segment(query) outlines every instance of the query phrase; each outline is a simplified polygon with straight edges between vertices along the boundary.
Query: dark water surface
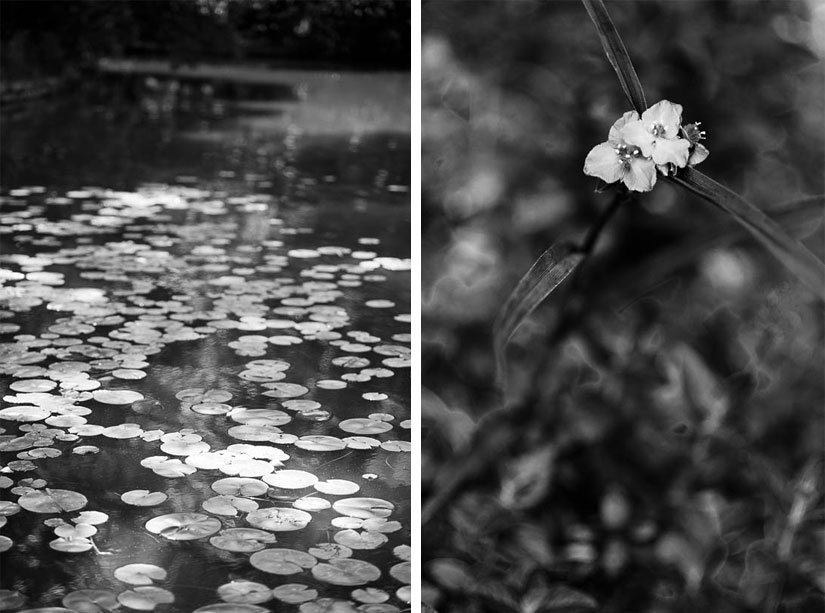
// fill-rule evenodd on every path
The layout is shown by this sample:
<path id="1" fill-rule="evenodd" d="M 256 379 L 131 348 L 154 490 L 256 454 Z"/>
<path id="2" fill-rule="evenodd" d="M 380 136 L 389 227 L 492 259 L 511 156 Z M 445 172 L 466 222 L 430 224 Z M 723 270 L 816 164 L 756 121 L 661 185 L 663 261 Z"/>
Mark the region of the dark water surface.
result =
<path id="1" fill-rule="evenodd" d="M 408 75 L 299 74 L 280 87 L 259 89 L 141 79 L 90 83 L 63 97 L 9 112 L 3 117 L 0 233 L 0 408 L 2 584 L 0 610 L 71 605 L 82 611 L 108 610 L 116 598 L 126 610 L 189 611 L 227 601 L 234 611 L 395 611 L 406 608 L 410 530 L 409 377 L 410 242 L 408 118 Z M 218 546 L 222 530 L 263 524 L 265 541 L 240 552 Z M 120 497 L 136 489 L 158 493 L 150 506 L 139 506 Z M 213 499 L 238 483 L 212 487 L 218 480 L 238 476 L 248 481 L 232 498 Z M 184 529 L 146 522 L 168 514 L 182 514 Z M 116 570 L 134 563 L 155 565 L 154 577 Z M 336 570 L 329 557 L 363 561 Z M 260 519 L 275 508 L 281 526 Z M 283 551 L 254 558 L 252 549 Z M 122 398 L 109 390 L 129 390 Z"/>

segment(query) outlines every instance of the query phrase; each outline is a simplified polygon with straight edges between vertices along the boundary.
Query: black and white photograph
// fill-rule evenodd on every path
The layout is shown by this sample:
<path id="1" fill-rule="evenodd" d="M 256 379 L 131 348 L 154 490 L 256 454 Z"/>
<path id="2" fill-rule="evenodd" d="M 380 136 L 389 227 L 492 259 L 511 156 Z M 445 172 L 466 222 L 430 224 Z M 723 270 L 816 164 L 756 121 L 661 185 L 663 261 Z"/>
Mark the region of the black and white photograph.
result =
<path id="1" fill-rule="evenodd" d="M 422 266 L 422 597 L 425 611 L 444 613 L 681 613 L 807 613 L 823 610 L 825 582 L 823 487 L 823 272 L 825 3 L 811 1 L 454 1 L 432 0 L 422 5 Z"/>
<path id="2" fill-rule="evenodd" d="M 825 0 L 0 0 L 0 613 L 819 613 L 825 603 Z"/>
<path id="3" fill-rule="evenodd" d="M 412 596 L 411 213 L 411 139 L 411 4 L 392 0 L 5 0 L 1 1 L 0 153 L 0 610 L 16 612 L 324 613 L 409 611 Z"/>

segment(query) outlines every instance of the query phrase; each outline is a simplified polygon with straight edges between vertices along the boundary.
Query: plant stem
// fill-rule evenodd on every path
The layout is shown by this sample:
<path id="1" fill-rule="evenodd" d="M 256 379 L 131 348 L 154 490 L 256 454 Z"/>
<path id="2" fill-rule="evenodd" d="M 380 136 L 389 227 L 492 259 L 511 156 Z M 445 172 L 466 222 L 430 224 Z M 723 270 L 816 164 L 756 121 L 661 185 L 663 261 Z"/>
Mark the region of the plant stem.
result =
<path id="1" fill-rule="evenodd" d="M 588 232 L 579 248 L 580 252 L 586 255 L 590 254 L 593 250 L 599 237 L 609 221 L 618 210 L 623 203 L 630 201 L 631 197 L 629 192 L 618 192 L 608 206 L 602 213 Z"/>

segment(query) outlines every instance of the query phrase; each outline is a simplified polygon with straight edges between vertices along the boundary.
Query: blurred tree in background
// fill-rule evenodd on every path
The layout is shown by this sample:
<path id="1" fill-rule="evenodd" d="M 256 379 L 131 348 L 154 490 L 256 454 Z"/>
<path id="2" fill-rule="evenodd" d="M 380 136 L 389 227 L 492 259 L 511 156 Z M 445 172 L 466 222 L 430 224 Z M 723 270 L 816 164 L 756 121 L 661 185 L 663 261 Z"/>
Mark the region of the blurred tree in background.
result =
<path id="1" fill-rule="evenodd" d="M 4 0 L 0 5 L 0 35 L 3 78 L 7 80 L 60 75 L 69 67 L 86 67 L 101 57 L 169 58 L 180 63 L 250 59 L 283 63 L 295 62 L 358 67 L 407 69 L 410 64 L 410 3 L 404 1 L 382 0 L 45 0 Z"/>
<path id="2" fill-rule="evenodd" d="M 598 606 L 600 611 L 813 611 L 823 605 L 823 306 L 720 211 L 665 182 L 623 207 L 604 229 L 593 255 L 514 336 L 508 355 L 509 386 L 503 395 L 493 385 L 492 321 L 518 280 L 549 245 L 564 240 L 580 241 L 612 199 L 581 171 L 587 151 L 604 140 L 613 121 L 630 108 L 584 8 L 579 2 L 432 2 L 423 5 L 423 319 L 424 503 L 436 503 L 424 533 L 425 595 L 442 611 L 579 611 Z M 825 193 L 824 14 L 822 2 L 727 0 L 712 2 L 608 2 L 651 104 L 664 98 L 684 105 L 684 122 L 702 121 L 711 154 L 700 170 L 751 200 L 822 258 L 822 198 L 800 199 Z"/>

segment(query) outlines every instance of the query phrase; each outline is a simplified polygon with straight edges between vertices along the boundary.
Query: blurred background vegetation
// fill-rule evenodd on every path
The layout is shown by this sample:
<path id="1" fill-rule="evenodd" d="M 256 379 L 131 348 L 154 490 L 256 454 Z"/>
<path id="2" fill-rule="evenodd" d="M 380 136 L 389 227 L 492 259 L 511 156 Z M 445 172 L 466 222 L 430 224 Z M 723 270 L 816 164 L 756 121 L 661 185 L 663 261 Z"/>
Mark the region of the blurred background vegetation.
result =
<path id="1" fill-rule="evenodd" d="M 629 106 L 580 2 L 432 1 L 424 2 L 422 55 L 423 139 L 423 498 L 434 513 L 424 530 L 424 596 L 440 611 L 698 611 L 813 611 L 822 609 L 825 571 L 823 548 L 823 309 L 819 303 L 721 211 L 665 182 L 622 208 L 600 237 L 595 253 L 515 334 L 508 353 L 509 385 L 503 394 L 493 384 L 492 324 L 507 295 L 541 252 L 559 240 L 580 241 L 613 197 L 582 173 L 583 159 Z M 822 198 L 807 198 L 825 193 L 825 70 L 825 4 L 814 1 L 721 0 L 712 2 L 607 2 L 651 103 L 665 98 L 684 105 L 684 122 L 702 121 L 711 154 L 700 169 L 763 209 L 822 258 Z"/>
<path id="2" fill-rule="evenodd" d="M 0 5 L 0 42 L 3 46 L 0 61 L 4 80 L 62 76 L 67 70 L 91 67 L 100 57 L 169 58 L 181 64 L 203 61 L 267 61 L 281 68 L 288 65 L 408 69 L 410 64 L 410 10 L 408 2 L 388 0 L 74 0 L 4 0 Z"/>

